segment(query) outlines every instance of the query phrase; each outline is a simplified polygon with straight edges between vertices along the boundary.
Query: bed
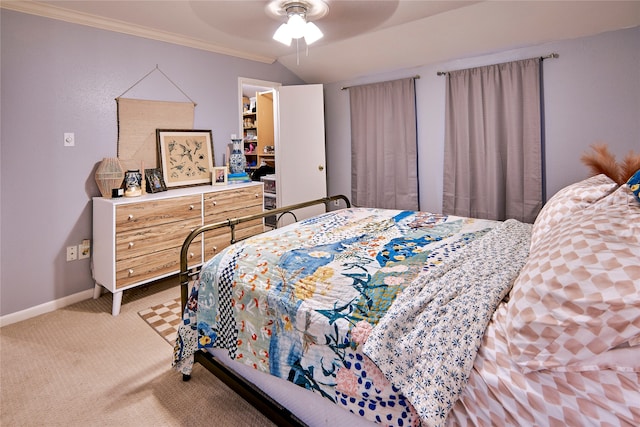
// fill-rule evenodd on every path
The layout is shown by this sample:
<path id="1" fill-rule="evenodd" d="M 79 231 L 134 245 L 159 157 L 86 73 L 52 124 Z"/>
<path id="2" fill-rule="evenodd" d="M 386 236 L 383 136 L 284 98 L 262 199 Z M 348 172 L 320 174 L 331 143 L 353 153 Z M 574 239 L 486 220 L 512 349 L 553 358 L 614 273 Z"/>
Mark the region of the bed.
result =
<path id="1" fill-rule="evenodd" d="M 225 379 L 244 383 L 236 389 L 279 425 L 391 425 L 408 426 L 475 425 L 640 425 L 640 223 L 639 172 L 621 187 L 602 174 L 566 187 L 549 200 L 531 226 L 511 219 L 503 222 L 417 212 L 348 207 L 316 216 L 231 245 L 196 272 L 183 268 L 184 319 L 174 349 L 174 366 L 187 380 L 198 362 Z"/>

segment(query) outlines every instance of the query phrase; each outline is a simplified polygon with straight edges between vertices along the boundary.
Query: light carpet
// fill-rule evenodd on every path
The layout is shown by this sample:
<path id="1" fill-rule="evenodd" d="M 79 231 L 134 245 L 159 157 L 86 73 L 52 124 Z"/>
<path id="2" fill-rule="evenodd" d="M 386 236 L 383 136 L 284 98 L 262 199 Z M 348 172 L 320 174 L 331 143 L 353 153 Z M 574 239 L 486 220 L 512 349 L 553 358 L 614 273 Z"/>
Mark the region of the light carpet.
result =
<path id="1" fill-rule="evenodd" d="M 152 285 L 125 291 L 120 315 L 111 317 L 112 295 L 107 292 L 97 299 L 91 299 L 30 319 L 0 328 L 0 426 L 61 426 L 119 427 L 198 426 L 234 427 L 241 426 L 274 426 L 270 421 L 199 364 L 195 366 L 191 380 L 183 383 L 182 376 L 172 369 L 173 348 L 142 320 L 138 312 L 176 298 L 180 294 L 176 278 Z"/>

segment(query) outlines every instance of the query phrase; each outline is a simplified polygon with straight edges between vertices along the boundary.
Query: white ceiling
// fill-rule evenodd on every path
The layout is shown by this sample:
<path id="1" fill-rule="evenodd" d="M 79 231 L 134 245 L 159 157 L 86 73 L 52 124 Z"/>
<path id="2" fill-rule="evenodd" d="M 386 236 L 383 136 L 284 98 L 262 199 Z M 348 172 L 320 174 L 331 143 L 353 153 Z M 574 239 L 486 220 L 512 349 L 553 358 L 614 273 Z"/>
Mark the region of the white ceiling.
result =
<path id="1" fill-rule="evenodd" d="M 394 0 L 328 0 L 328 14 L 315 22 L 326 36 L 306 50 L 303 41 L 297 50 L 295 40 L 289 48 L 270 38 L 281 22 L 266 12 L 267 1 L 241 0 L 230 1 L 214 0 L 139 0 L 135 1 L 105 0 L 22 1 L 2 0 L 1 7 L 96 27 L 179 44 L 268 63 L 278 61 L 308 83 L 328 83 L 348 80 L 366 75 L 419 66 L 559 40 L 586 36 L 640 25 L 640 0 L 626 1 L 471 1 Z"/>

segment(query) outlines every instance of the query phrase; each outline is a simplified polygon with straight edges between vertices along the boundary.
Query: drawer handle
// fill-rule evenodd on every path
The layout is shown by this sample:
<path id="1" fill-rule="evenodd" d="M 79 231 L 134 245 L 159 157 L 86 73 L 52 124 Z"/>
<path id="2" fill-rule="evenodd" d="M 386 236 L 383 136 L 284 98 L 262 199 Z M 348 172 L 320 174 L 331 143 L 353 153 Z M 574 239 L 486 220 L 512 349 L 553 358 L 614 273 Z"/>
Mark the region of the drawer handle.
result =
<path id="1" fill-rule="evenodd" d="M 213 246 L 213 248 L 212 246 L 213 252 L 217 252 L 217 246 Z"/>
<path id="2" fill-rule="evenodd" d="M 215 206 L 217 205 L 217 202 L 216 201 L 212 201 L 212 205 Z"/>
<path id="3" fill-rule="evenodd" d="M 133 275 L 134 271 L 133 269 L 129 269 L 128 272 L 130 276 Z"/>
<path id="4" fill-rule="evenodd" d="M 130 215 L 129 213 L 128 220 L 132 220 L 134 217 L 131 213 Z"/>
<path id="5" fill-rule="evenodd" d="M 259 198 L 260 196 L 260 194 L 256 193 L 255 196 L 255 198 Z"/>
<path id="6" fill-rule="evenodd" d="M 193 210 L 194 209 L 194 205 L 190 205 L 189 208 L 189 210 Z"/>
<path id="7" fill-rule="evenodd" d="M 190 258 L 194 258 L 195 254 L 192 252 L 189 254 Z"/>
<path id="8" fill-rule="evenodd" d="M 131 248 L 134 246 L 134 242 L 129 242 L 128 247 Z"/>

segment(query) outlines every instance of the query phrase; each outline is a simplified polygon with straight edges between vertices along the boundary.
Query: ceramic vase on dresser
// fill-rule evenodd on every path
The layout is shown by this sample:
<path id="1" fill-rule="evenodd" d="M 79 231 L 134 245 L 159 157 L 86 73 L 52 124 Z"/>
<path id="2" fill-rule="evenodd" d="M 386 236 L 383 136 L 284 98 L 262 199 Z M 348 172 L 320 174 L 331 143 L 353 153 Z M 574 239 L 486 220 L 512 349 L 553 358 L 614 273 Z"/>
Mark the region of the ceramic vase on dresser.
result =
<path id="1" fill-rule="evenodd" d="M 136 197 L 142 195 L 142 175 L 139 170 L 128 170 L 125 174 L 124 183 L 125 181 L 125 188 L 124 197 Z"/>
<path id="2" fill-rule="evenodd" d="M 231 153 L 229 157 L 229 165 L 231 173 L 234 174 L 245 172 L 246 166 L 246 158 L 242 150 L 242 139 L 232 139 L 233 144 L 233 148 Z"/>

